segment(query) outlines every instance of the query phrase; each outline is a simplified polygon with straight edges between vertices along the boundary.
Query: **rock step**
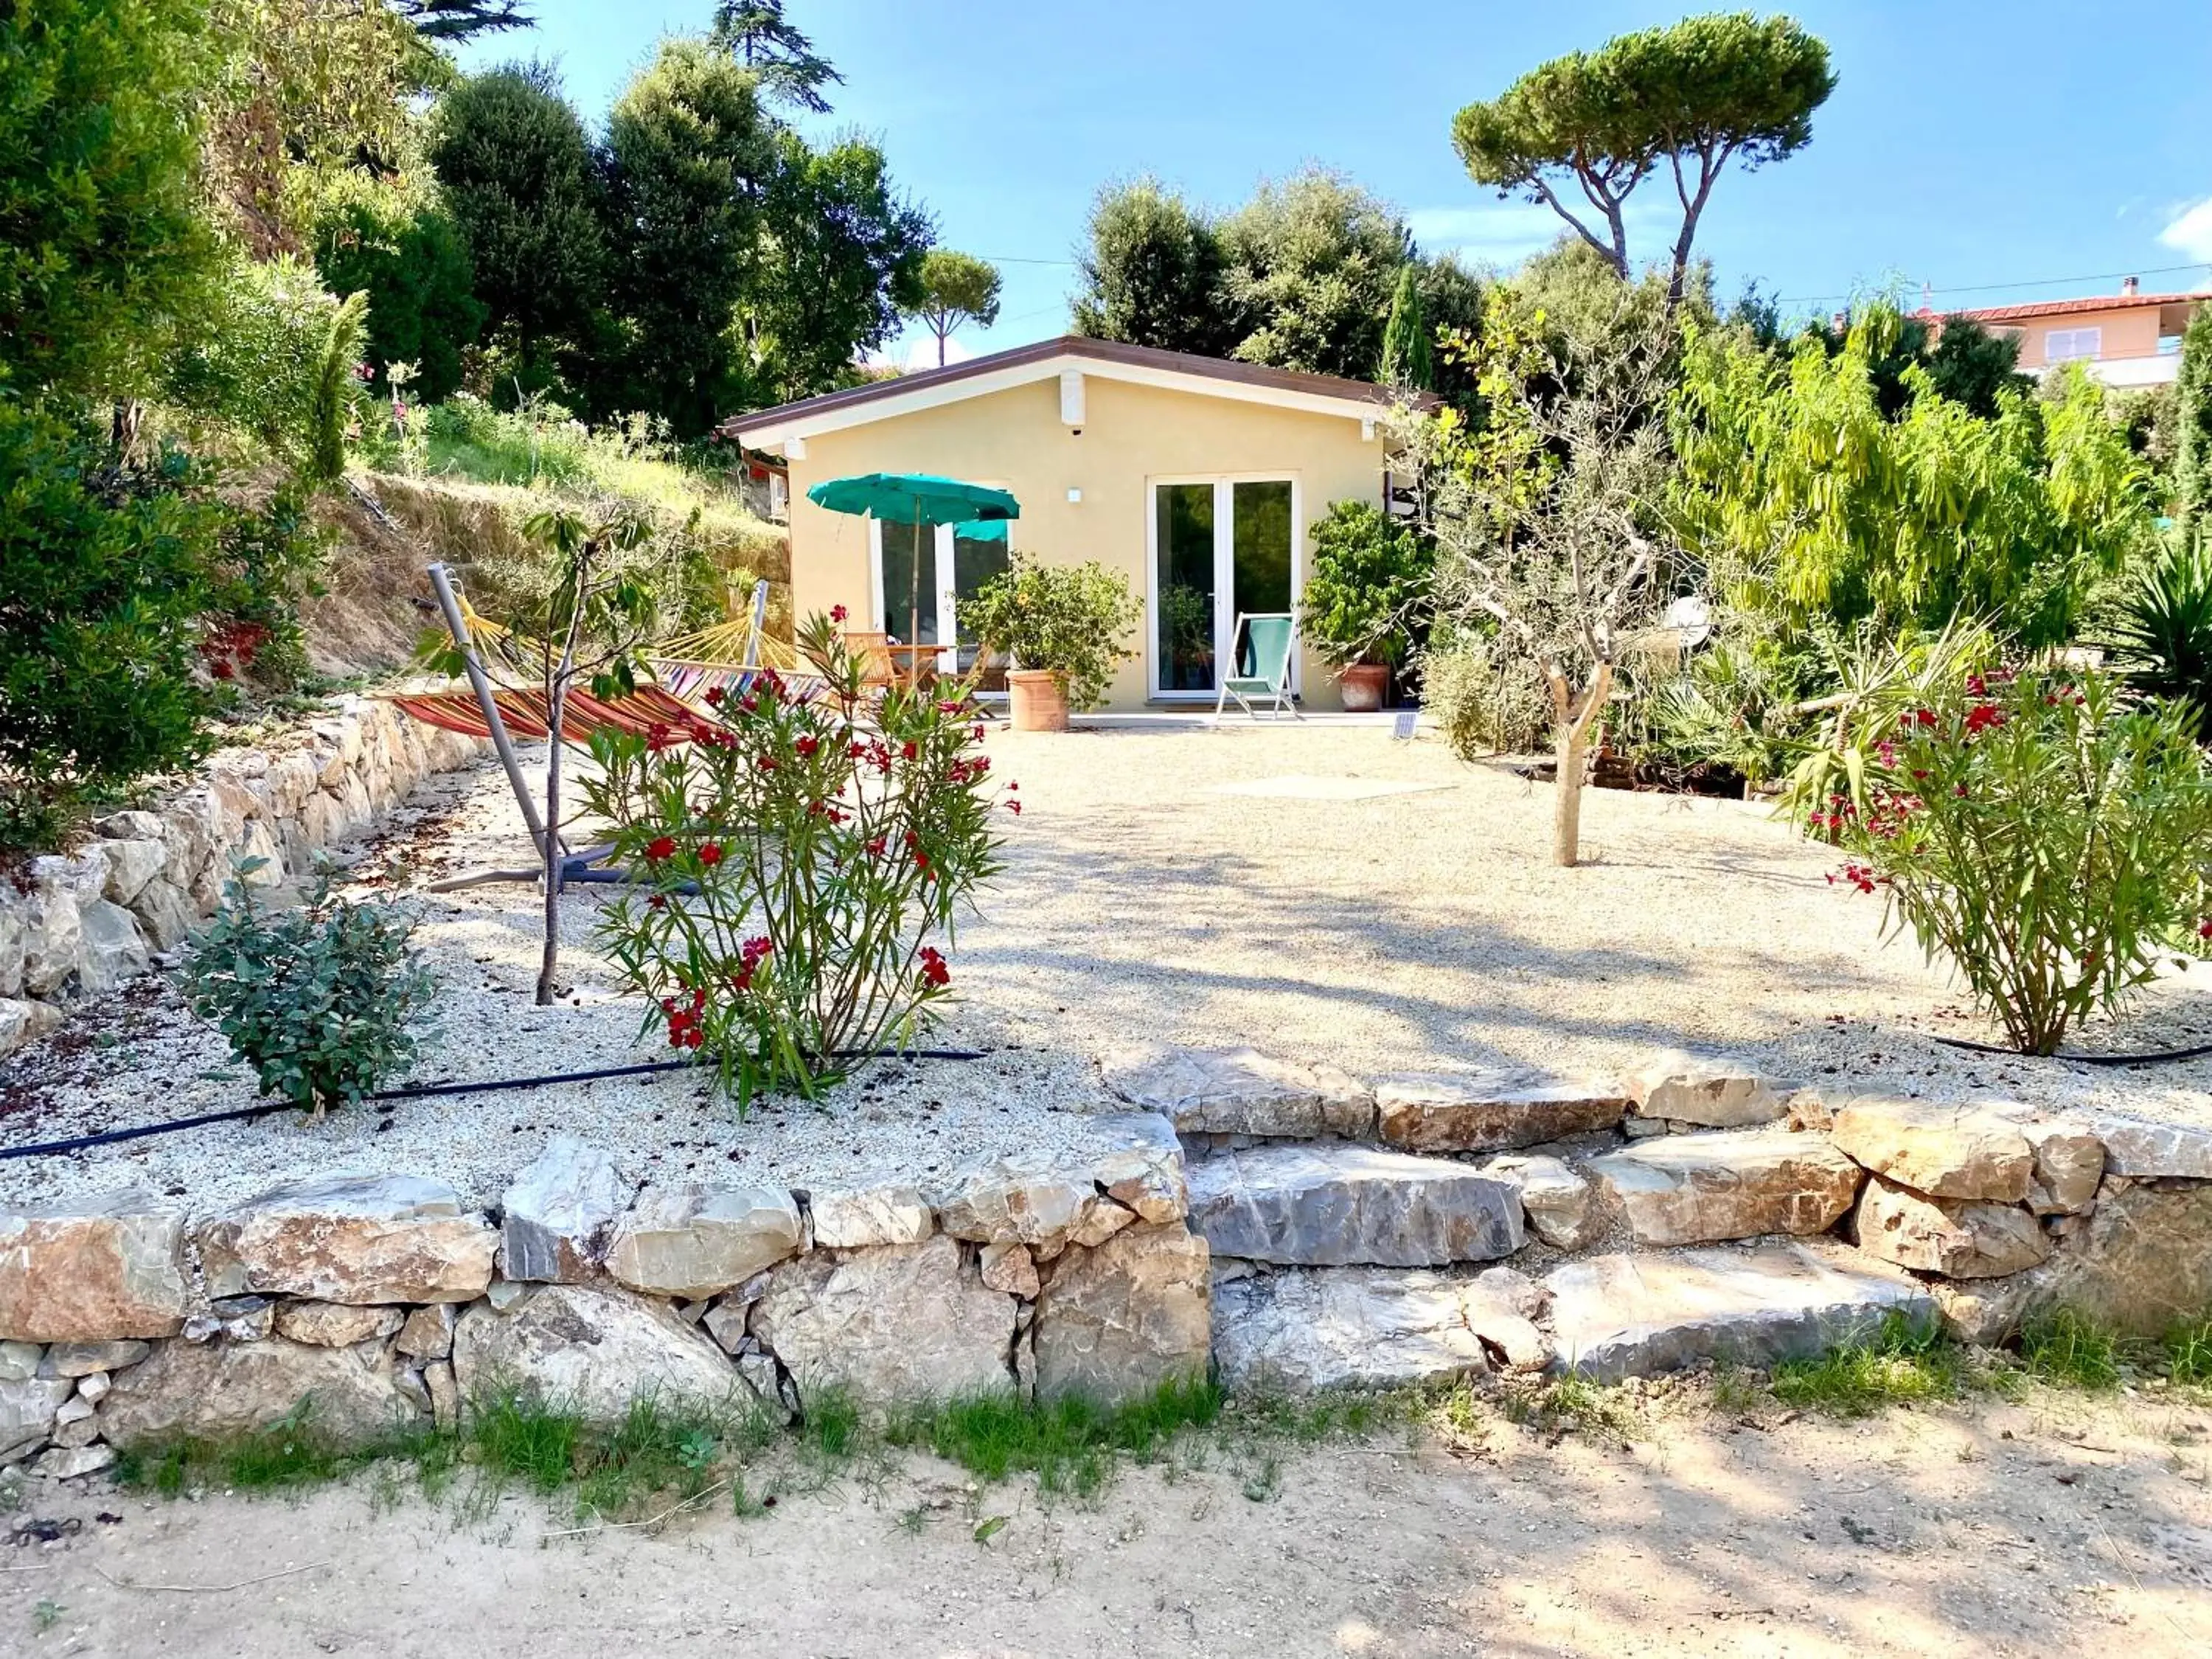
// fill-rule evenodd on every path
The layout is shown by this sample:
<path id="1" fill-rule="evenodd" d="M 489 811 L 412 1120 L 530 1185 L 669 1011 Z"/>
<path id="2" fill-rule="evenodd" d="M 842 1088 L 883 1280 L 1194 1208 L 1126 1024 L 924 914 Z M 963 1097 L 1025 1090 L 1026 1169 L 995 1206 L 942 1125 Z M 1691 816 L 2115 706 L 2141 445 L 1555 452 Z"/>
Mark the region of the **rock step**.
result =
<path id="1" fill-rule="evenodd" d="M 1191 1227 L 1206 1237 L 1212 1254 L 1288 1266 L 1437 1267 L 1505 1257 L 1521 1247 L 1524 1237 L 1522 1204 L 1517 1185 L 1482 1174 L 1466 1164 L 1352 1145 L 1268 1146 L 1228 1153 L 1194 1165 L 1188 1173 Z"/>
<path id="2" fill-rule="evenodd" d="M 1860 1166 L 1821 1135 L 1776 1129 L 1670 1135 L 1639 1142 L 1589 1162 L 1587 1169 L 1620 1206 L 1638 1244 L 1668 1246 L 1729 1241 L 1772 1234 L 1811 1235 L 1826 1231 L 1850 1208 L 1863 1176 Z"/>
<path id="3" fill-rule="evenodd" d="M 1551 1297 L 1554 1370 L 1577 1372 L 1603 1382 L 1649 1375 L 1713 1359 L 1763 1367 L 1872 1336 L 1893 1312 L 1933 1322 L 1935 1302 L 1920 1285 L 1843 1247 L 1778 1240 L 1750 1247 L 1697 1249 L 1662 1254 L 1613 1254 L 1559 1266 L 1543 1282 Z"/>
<path id="4" fill-rule="evenodd" d="M 1106 1087 L 1119 1098 L 1139 1109 L 1165 1115 L 1182 1135 L 1217 1134 L 1302 1139 L 1328 1135 L 1359 1139 L 1374 1133 L 1375 1103 L 1372 1093 L 1348 1075 L 1332 1067 L 1304 1066 L 1265 1055 L 1249 1047 L 1213 1049 L 1154 1045 L 1127 1050 L 1106 1062 L 1103 1068 Z"/>
<path id="5" fill-rule="evenodd" d="M 1620 1121 L 1629 1103 L 1618 1084 L 1585 1079 L 1561 1079 L 1532 1073 L 1497 1071 L 1460 1074 L 1410 1073 L 1382 1078 L 1375 1086 L 1379 1139 L 1407 1151 L 1437 1152 L 1501 1151 L 1534 1146 L 1582 1133 L 1611 1129 Z"/>
<path id="6" fill-rule="evenodd" d="M 1213 1286 L 1213 1352 L 1221 1380 L 1231 1388 L 1301 1392 L 1346 1388 L 1389 1388 L 1455 1376 L 1484 1375 L 1498 1365 L 1522 1370 L 1541 1370 L 1553 1352 L 1534 1321 L 1545 1301 L 1541 1288 L 1512 1268 L 1493 1267 L 1470 1277 L 1429 1271 L 1349 1267 L 1224 1273 Z"/>

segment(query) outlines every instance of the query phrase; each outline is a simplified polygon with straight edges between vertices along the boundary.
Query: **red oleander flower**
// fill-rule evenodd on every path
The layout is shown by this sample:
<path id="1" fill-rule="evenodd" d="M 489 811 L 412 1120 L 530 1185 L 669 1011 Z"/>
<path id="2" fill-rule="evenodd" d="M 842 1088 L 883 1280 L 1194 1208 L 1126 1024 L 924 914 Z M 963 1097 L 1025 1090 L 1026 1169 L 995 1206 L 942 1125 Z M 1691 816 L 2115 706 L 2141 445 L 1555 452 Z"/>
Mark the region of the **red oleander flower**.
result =
<path id="1" fill-rule="evenodd" d="M 794 746 L 797 753 L 802 758 L 811 758 L 819 749 L 819 739 L 812 735 L 799 737 Z"/>
<path id="2" fill-rule="evenodd" d="M 708 689 L 704 695 L 704 701 L 711 707 L 719 707 L 725 700 L 726 694 L 725 688 L 718 684 Z"/>
<path id="3" fill-rule="evenodd" d="M 848 613 L 847 608 L 842 604 L 833 605 L 830 614 L 833 623 L 843 623 L 848 618 Z"/>
<path id="4" fill-rule="evenodd" d="M 1976 705 L 1969 710 L 1965 721 L 1965 732 L 1971 736 L 1984 730 L 2004 725 L 2006 717 L 2002 710 L 1995 704 L 1984 702 Z"/>
<path id="5" fill-rule="evenodd" d="M 677 849 L 677 845 L 672 837 L 661 836 L 650 842 L 645 850 L 645 855 L 648 862 L 659 862 L 672 858 Z"/>
<path id="6" fill-rule="evenodd" d="M 698 855 L 702 864 L 710 867 L 720 863 L 723 856 L 723 849 L 717 844 L 709 842 L 701 847 Z"/>
<path id="7" fill-rule="evenodd" d="M 665 909 L 666 900 L 665 895 L 654 894 L 647 899 L 648 908 L 656 910 Z"/>
<path id="8" fill-rule="evenodd" d="M 2212 918 L 2209 918 L 2198 923 L 2197 932 L 2200 939 L 2212 940 Z"/>
<path id="9" fill-rule="evenodd" d="M 934 947 L 924 945 L 919 952 L 921 978 L 927 987 L 939 988 L 949 984 L 950 977 L 949 969 L 942 955 Z"/>
<path id="10" fill-rule="evenodd" d="M 764 754 L 757 757 L 757 765 L 758 769 L 763 773 L 774 772 L 778 763 L 775 757 Z"/>
<path id="11" fill-rule="evenodd" d="M 647 746 L 650 753 L 659 753 L 672 746 L 675 740 L 670 727 L 664 723 L 655 722 L 647 726 Z"/>
<path id="12" fill-rule="evenodd" d="M 1018 817 L 1021 814 L 1023 808 L 1021 801 L 1016 799 L 1006 800 L 1004 804 L 1006 809 Z"/>
<path id="13" fill-rule="evenodd" d="M 902 744 L 901 750 L 901 758 L 909 762 L 916 760 L 918 753 L 918 747 L 915 742 L 908 740 Z"/>

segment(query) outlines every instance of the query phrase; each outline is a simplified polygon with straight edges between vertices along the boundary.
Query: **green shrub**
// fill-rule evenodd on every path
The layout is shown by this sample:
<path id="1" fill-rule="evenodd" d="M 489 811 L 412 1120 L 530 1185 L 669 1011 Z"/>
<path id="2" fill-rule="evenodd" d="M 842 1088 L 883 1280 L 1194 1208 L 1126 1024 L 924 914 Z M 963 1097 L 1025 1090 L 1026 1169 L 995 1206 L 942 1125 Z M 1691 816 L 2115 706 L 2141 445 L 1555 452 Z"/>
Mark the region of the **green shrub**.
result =
<path id="1" fill-rule="evenodd" d="M 2053 1054 L 2074 1024 L 2094 1010 L 2117 1012 L 2175 949 L 2200 949 L 2208 914 L 2208 858 L 2212 858 L 2212 780 L 2187 713 L 2170 705 L 2135 705 L 2109 676 L 2049 665 L 1961 672 L 1955 652 L 1932 650 L 1928 672 L 1897 675 L 1846 712 L 1860 735 L 1833 767 L 1822 757 L 1795 775 L 1790 802 L 1815 831 L 1832 834 L 1850 856 L 1840 876 L 1866 893 L 1887 892 L 1892 917 L 1911 927 L 1926 952 L 1948 957 L 2021 1053 Z M 1837 790 L 1813 781 L 1833 777 L 1848 786 Z"/>
<path id="2" fill-rule="evenodd" d="M 1420 659 L 1423 707 L 1439 724 L 1455 754 L 1472 761 L 1488 754 L 1530 752 L 1545 747 L 1554 719 L 1552 704 L 1534 666 L 1480 634 L 1458 633 L 1428 650 Z"/>
<path id="3" fill-rule="evenodd" d="M 2123 592 L 2112 639 L 2134 683 L 2150 694 L 2182 702 L 2195 711 L 2199 741 L 2212 741 L 2212 539 L 2174 538 L 2166 543 Z"/>
<path id="4" fill-rule="evenodd" d="M 80 799 L 191 761 L 208 747 L 204 721 L 214 705 L 210 689 L 194 672 L 202 636 L 198 620 L 220 586 L 226 510 L 195 493 L 190 462 L 169 453 L 147 470 L 118 467 L 105 442 L 83 428 L 28 409 L 0 392 L 0 843 L 21 848 L 54 845 Z"/>
<path id="5" fill-rule="evenodd" d="M 1077 566 L 1042 565 L 1033 556 L 1016 553 L 1006 572 L 988 580 L 958 606 L 959 623 L 993 652 L 1009 656 L 1016 668 L 1052 672 L 1060 679 L 1072 708 L 1088 708 L 1102 700 L 1116 664 L 1133 655 L 1126 642 L 1140 609 L 1125 578 L 1093 562 Z"/>
<path id="6" fill-rule="evenodd" d="M 1339 501 L 1312 529 L 1314 556 L 1302 598 L 1302 632 L 1324 657 L 1337 666 L 1368 662 L 1394 667 L 1403 662 L 1427 635 L 1434 550 L 1415 530 L 1364 501 Z"/>
<path id="7" fill-rule="evenodd" d="M 323 867 L 303 903 L 289 910 L 265 908 L 246 879 L 263 861 L 246 860 L 226 887 L 224 902 L 211 923 L 191 939 L 182 979 L 192 1012 L 217 1024 L 236 1055 L 254 1068 L 262 1090 L 320 1115 L 330 1105 L 356 1103 L 407 1066 L 416 1049 L 414 1026 L 435 991 L 435 978 L 408 945 L 416 919 L 391 902 L 356 902 L 333 897 L 331 872 Z"/>
<path id="8" fill-rule="evenodd" d="M 463 352 L 478 338 L 487 312 L 472 290 L 472 268 L 458 227 L 433 191 L 417 184 L 394 184 L 348 168 L 335 176 L 316 206 L 313 233 L 316 264 L 327 287 L 337 293 L 368 295 L 365 355 L 374 384 L 384 386 L 386 367 L 398 362 L 416 366 L 416 395 L 432 404 L 452 396 L 463 384 Z"/>
<path id="9" fill-rule="evenodd" d="M 645 896 L 621 896 L 604 912 L 599 939 L 629 984 L 653 997 L 672 1047 L 714 1064 L 719 1082 L 744 1108 L 757 1091 L 786 1085 L 809 1095 L 844 1073 L 850 1060 L 910 1042 L 950 994 L 950 969 L 935 941 L 950 941 L 957 909 L 998 868 L 988 759 L 972 751 L 982 731 L 927 694 L 888 693 L 869 730 L 861 726 L 862 668 L 828 617 L 814 617 L 800 629 L 799 653 L 823 693 L 799 697 L 768 672 L 741 696 L 719 701 L 719 720 L 640 736 L 602 732 L 592 741 L 601 775 L 583 781 L 588 811 L 611 824 L 617 858 L 641 873 Z"/>
<path id="10" fill-rule="evenodd" d="M 313 267 L 288 259 L 266 264 L 240 261 L 214 293 L 207 313 L 168 369 L 165 396 L 183 410 L 252 434 L 290 465 L 319 477 L 334 477 L 343 470 L 343 438 L 359 387 L 351 373 L 359 359 L 367 299 L 359 295 L 342 301 L 323 289 Z"/>

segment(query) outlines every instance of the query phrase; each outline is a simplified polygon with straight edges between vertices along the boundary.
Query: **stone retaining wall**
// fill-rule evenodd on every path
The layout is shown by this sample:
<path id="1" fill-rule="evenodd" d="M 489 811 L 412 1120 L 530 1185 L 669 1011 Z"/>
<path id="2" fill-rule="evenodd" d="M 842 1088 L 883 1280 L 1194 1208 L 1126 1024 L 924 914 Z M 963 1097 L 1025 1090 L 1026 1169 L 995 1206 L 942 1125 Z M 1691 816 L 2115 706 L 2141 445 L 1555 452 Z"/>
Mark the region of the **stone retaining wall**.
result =
<path id="1" fill-rule="evenodd" d="M 634 1186 L 605 1152 L 561 1136 L 514 1180 L 492 1212 L 471 1212 L 442 1183 L 403 1176 L 335 1176 L 280 1188 L 211 1218 L 139 1191 L 0 1214 L 0 1456 L 66 1479 L 106 1466 L 118 1446 L 233 1436 L 278 1423 L 307 1399 L 324 1434 L 363 1443 L 410 1423 L 453 1423 L 464 1401 L 501 1386 L 528 1386 L 594 1419 L 617 1419 L 641 1392 L 750 1400 L 787 1412 L 828 1388 L 874 1405 L 994 1392 L 1122 1400 L 1207 1369 L 1211 1342 L 1207 1245 L 1189 1230 L 1180 1149 L 1165 1119 L 1133 1114 L 1098 1124 L 1119 1148 L 1073 1168 L 1006 1158 L 967 1166 L 929 1194 L 912 1186 L 802 1192 L 753 1185 Z"/>
<path id="2" fill-rule="evenodd" d="M 31 860 L 18 884 L 0 882 L 0 1055 L 52 1030 L 69 1004 L 103 994 L 149 967 L 151 953 L 175 949 L 192 924 L 214 912 L 235 856 L 269 860 L 250 880 L 270 885 L 308 873 L 312 852 L 358 836 L 426 777 L 465 764 L 483 751 L 481 742 L 422 726 L 380 700 L 349 696 L 331 714 L 311 720 L 295 747 L 224 750 L 208 761 L 193 783 L 151 810 L 115 812 L 95 823 L 96 838 L 70 854 Z"/>

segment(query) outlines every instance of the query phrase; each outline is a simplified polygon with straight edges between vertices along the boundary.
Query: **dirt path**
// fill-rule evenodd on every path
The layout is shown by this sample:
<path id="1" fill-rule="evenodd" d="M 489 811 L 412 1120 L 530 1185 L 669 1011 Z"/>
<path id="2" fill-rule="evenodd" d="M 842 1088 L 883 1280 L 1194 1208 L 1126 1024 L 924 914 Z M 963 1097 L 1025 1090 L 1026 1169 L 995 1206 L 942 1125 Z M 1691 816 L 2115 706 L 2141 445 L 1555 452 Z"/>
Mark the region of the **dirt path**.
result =
<path id="1" fill-rule="evenodd" d="M 1042 1501 L 1027 1480 L 975 1491 L 952 1468 L 920 1458 L 782 1501 L 761 1517 L 686 1516 L 659 1530 L 545 1541 L 567 1513 L 519 1497 L 477 1520 L 363 1483 L 290 1501 L 210 1494 L 195 1502 L 32 1488 L 23 1516 L 81 1517 L 82 1534 L 0 1559 L 0 1653 L 33 1655 L 506 1655 L 589 1659 L 639 1653 L 883 1656 L 1624 1655 L 2203 1655 L 2212 1638 L 2212 1409 L 2045 1395 L 2025 1402 L 1888 1414 L 1857 1425 L 1768 1414 L 1763 1428 L 1705 1412 L 1660 1419 L 1634 1447 L 1574 1435 L 1554 1445 L 1493 1418 L 1472 1455 L 1392 1437 L 1288 1453 L 1272 1478 L 1249 1462 L 1128 1471 L 1096 1502 Z M 979 1544 L 978 1521 L 1006 1519 Z"/>

